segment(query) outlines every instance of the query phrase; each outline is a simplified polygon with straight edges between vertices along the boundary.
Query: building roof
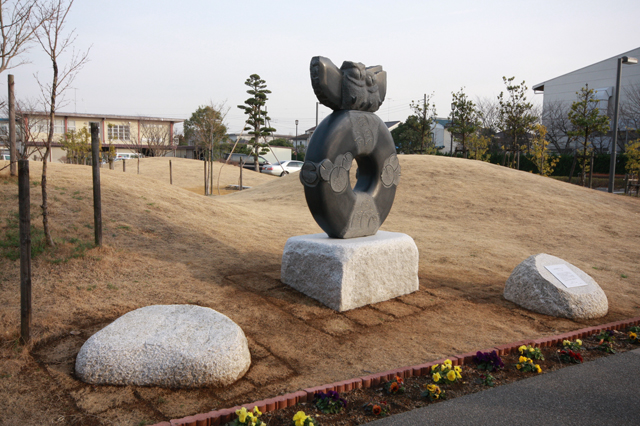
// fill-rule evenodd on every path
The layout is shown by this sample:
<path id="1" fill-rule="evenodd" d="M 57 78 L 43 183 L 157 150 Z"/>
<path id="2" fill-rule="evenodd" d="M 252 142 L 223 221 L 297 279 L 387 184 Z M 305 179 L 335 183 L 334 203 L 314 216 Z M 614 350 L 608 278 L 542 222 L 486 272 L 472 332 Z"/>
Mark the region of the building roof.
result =
<path id="1" fill-rule="evenodd" d="M 640 47 L 633 49 L 603 60 L 583 67 L 567 73 L 561 75 L 545 81 L 541 83 L 534 85 L 533 88 L 534 92 L 539 93 L 544 92 L 544 88 L 545 84 L 551 81 L 568 75 L 573 73 L 577 73 L 595 65 L 599 64 L 616 59 L 623 56 L 628 56 L 629 53 L 639 51 Z"/>
<path id="2" fill-rule="evenodd" d="M 184 121 L 184 119 L 175 118 L 157 117 L 137 115 L 136 116 L 124 115 L 98 114 L 88 113 L 56 112 L 56 117 L 79 118 L 91 118 L 109 120 L 124 120 L 131 121 L 135 120 L 146 121 L 161 121 L 178 123 Z M 23 113 L 26 115 L 31 115 L 46 116 L 50 113 L 42 111 L 30 111 Z"/>

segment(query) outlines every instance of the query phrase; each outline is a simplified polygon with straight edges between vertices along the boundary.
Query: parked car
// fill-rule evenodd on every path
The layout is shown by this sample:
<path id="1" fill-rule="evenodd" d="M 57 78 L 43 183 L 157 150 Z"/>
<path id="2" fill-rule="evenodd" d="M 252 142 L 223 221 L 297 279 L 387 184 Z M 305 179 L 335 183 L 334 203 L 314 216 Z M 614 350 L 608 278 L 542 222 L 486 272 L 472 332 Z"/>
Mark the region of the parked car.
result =
<path id="1" fill-rule="evenodd" d="M 10 154 L 2 154 L 0 157 L 1 161 L 2 160 L 10 161 Z"/>
<path id="2" fill-rule="evenodd" d="M 116 156 L 115 161 L 133 159 L 140 158 L 144 158 L 144 155 L 135 153 L 117 153 Z"/>
<path id="3" fill-rule="evenodd" d="M 235 165 L 239 165 L 242 158 L 246 163 L 247 159 L 246 160 L 247 155 L 246 154 L 242 154 L 236 153 L 230 154 L 226 153 L 220 161 L 224 163 L 226 163 L 229 158 L 230 155 L 232 157 L 231 158 L 228 163 L 229 164 Z"/>
<path id="4" fill-rule="evenodd" d="M 255 170 L 254 158 L 252 155 L 233 153 L 234 154 L 226 154 L 222 157 L 221 162 L 226 163 L 230 155 L 232 156 L 228 163 L 234 165 L 239 165 L 242 159 L 245 169 Z M 262 172 L 263 166 L 272 164 L 264 157 L 260 155 L 258 159 L 259 163 L 259 170 Z"/>
<path id="5" fill-rule="evenodd" d="M 275 164 L 266 166 L 262 170 L 262 172 L 278 176 L 283 176 L 295 172 L 299 172 L 304 162 L 292 160 L 285 160 Z"/>

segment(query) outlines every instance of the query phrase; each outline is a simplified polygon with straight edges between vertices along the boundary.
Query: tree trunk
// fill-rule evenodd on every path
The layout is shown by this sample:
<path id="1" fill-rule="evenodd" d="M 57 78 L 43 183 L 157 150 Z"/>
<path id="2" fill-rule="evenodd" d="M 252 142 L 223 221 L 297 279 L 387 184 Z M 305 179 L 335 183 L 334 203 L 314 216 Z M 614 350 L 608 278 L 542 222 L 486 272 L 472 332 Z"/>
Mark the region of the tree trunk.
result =
<path id="1" fill-rule="evenodd" d="M 568 182 L 571 183 L 575 169 L 575 168 L 577 161 L 577 150 L 575 150 L 573 154 L 573 159 Z"/>
<path id="2" fill-rule="evenodd" d="M 47 187 L 47 166 L 48 158 L 50 155 L 54 131 L 56 96 L 58 81 L 58 71 L 57 62 L 53 59 L 53 80 L 51 88 L 51 98 L 49 118 L 49 129 L 45 153 L 43 158 L 42 177 L 41 182 L 42 202 L 43 230 L 45 235 L 46 243 L 50 248 L 55 246 L 51 233 L 49 222 L 48 200 Z"/>

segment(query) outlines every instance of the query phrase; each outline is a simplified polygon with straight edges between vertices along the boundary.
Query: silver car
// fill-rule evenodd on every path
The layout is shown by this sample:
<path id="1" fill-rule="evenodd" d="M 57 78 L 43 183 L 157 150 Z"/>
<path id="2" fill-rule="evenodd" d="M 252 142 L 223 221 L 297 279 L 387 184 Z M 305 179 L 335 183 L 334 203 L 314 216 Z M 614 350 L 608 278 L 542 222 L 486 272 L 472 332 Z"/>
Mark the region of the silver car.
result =
<path id="1" fill-rule="evenodd" d="M 262 173 L 266 173 L 278 176 L 283 176 L 295 172 L 299 172 L 304 162 L 292 160 L 285 160 L 275 164 L 267 165 L 262 169 Z"/>

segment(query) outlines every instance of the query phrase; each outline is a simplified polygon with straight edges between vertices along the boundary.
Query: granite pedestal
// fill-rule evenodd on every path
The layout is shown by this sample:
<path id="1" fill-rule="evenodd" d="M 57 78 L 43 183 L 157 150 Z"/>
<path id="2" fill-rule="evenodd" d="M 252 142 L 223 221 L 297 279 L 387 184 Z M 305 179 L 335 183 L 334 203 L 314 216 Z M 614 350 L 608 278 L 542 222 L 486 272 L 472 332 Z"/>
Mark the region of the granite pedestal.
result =
<path id="1" fill-rule="evenodd" d="M 383 301 L 414 292 L 418 290 L 418 250 L 412 238 L 405 234 L 392 232 L 378 231 L 374 236 L 346 239 L 329 238 L 325 233 L 299 236 L 289 238 L 285 246 L 282 260 L 281 275 L 282 282 L 333 309 L 340 312 Z"/>

